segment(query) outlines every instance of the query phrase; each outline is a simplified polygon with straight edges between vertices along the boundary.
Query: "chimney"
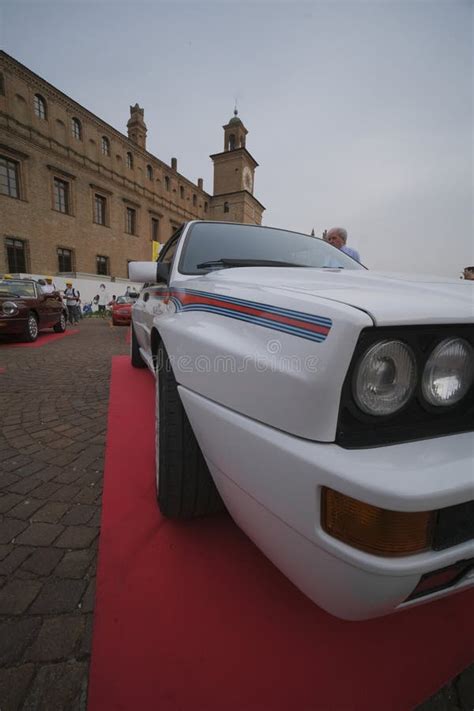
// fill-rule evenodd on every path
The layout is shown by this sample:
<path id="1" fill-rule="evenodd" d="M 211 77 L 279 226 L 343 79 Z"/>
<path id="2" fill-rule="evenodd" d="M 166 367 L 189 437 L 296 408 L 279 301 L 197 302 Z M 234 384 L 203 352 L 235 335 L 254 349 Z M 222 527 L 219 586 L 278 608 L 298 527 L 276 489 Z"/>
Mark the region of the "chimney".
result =
<path id="1" fill-rule="evenodd" d="M 175 171 L 177 171 L 177 158 L 173 157 L 171 159 L 171 168 Z"/>
<path id="2" fill-rule="evenodd" d="M 144 119 L 144 109 L 139 107 L 137 102 L 134 107 L 130 106 L 130 118 L 127 123 L 128 135 L 129 139 L 141 148 L 146 149 L 146 140 L 147 128 Z"/>
<path id="3" fill-rule="evenodd" d="M 203 190 L 203 180 L 202 178 L 198 178 L 198 182 L 197 183 L 198 189 Z"/>

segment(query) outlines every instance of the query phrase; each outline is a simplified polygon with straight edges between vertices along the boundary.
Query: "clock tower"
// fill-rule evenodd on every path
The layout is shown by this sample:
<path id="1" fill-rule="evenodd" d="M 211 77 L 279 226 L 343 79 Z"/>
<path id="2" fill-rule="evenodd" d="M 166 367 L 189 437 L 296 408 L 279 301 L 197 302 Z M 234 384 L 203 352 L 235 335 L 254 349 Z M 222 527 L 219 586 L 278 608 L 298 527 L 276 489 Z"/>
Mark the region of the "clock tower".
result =
<path id="1" fill-rule="evenodd" d="M 246 148 L 246 138 L 248 133 L 235 108 L 234 115 L 224 127 L 224 151 L 210 156 L 214 164 L 214 184 L 213 195 L 210 205 L 210 211 L 212 219 L 217 220 L 261 224 L 264 207 L 254 196 L 254 178 L 255 170 L 258 164 Z"/>

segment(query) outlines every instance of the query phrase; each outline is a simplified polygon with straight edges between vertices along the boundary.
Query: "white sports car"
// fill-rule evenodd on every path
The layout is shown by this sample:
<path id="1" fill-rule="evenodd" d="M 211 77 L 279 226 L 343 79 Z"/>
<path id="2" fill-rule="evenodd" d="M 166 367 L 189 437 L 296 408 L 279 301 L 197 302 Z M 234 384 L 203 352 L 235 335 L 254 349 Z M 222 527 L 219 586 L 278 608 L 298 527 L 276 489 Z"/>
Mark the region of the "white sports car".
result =
<path id="1" fill-rule="evenodd" d="M 208 514 L 225 506 L 235 520 L 263 552 L 311 599 L 334 615 L 348 619 L 362 619 L 386 614 L 474 586 L 474 337 L 473 288 L 471 282 L 371 272 L 326 242 L 298 233 L 251 225 L 211 222 L 189 222 L 164 247 L 157 262 L 135 262 L 130 265 L 130 279 L 146 283 L 132 310 L 131 365 L 156 372 L 156 473 L 158 504 L 163 515 L 179 519 Z"/>

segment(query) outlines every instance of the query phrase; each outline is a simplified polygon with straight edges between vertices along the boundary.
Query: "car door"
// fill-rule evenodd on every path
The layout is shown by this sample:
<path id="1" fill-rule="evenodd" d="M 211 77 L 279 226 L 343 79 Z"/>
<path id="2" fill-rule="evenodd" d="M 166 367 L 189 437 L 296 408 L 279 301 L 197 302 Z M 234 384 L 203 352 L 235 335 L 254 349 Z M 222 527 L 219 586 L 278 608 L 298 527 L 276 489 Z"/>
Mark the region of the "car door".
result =
<path id="1" fill-rule="evenodd" d="M 168 291 L 168 285 L 163 283 L 157 284 L 149 284 L 145 286 L 133 308 L 133 322 L 137 339 L 141 348 L 143 348 L 147 356 L 151 355 L 150 337 L 154 318 L 163 310 L 165 296 Z M 182 233 L 181 227 L 170 239 L 163 249 L 157 261 L 160 263 L 167 263 L 171 265 Z"/>
<path id="2" fill-rule="evenodd" d="M 54 298 L 54 294 L 44 293 L 40 285 L 36 284 L 34 286 L 36 292 L 37 306 L 37 310 L 39 317 L 39 328 L 46 328 L 51 327 L 59 321 L 60 307 L 58 298 Z"/>

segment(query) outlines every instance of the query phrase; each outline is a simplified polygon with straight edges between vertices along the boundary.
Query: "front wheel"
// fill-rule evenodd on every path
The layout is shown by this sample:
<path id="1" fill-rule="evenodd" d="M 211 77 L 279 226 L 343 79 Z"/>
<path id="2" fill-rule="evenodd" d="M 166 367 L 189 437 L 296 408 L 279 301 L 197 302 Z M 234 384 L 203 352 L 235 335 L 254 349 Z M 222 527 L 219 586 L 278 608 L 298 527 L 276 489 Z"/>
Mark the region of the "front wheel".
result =
<path id="1" fill-rule="evenodd" d="M 177 519 L 187 519 L 212 514 L 224 509 L 224 505 L 220 497 L 200 449 L 181 401 L 176 383 L 165 347 L 160 342 L 157 355 L 156 388 L 156 483 L 158 504 L 162 514 L 167 517 Z"/>
<path id="2" fill-rule="evenodd" d="M 66 331 L 66 317 L 64 313 L 65 312 L 61 312 L 60 321 L 59 319 L 58 323 L 53 326 L 54 331 L 57 333 L 62 333 Z"/>
<path id="3" fill-rule="evenodd" d="M 30 312 L 28 315 L 27 323 L 26 324 L 24 334 L 24 340 L 28 342 L 33 342 L 37 340 L 39 331 L 38 322 L 37 318 L 34 313 Z"/>

